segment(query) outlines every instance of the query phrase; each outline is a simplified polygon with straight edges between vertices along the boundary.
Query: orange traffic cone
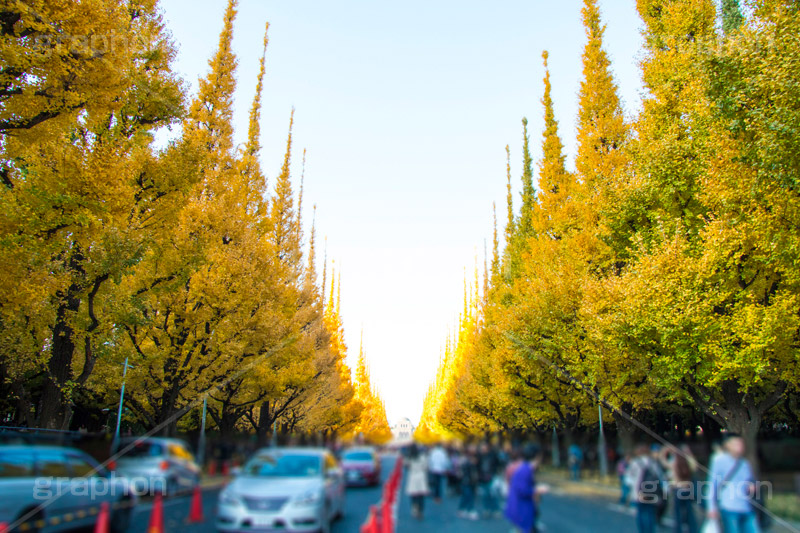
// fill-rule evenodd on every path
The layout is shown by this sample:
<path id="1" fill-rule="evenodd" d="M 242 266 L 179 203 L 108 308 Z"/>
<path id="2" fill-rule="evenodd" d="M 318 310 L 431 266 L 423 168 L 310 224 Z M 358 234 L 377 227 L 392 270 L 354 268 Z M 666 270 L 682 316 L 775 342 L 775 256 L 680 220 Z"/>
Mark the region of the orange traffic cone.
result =
<path id="1" fill-rule="evenodd" d="M 383 533 L 394 533 L 393 522 L 392 509 L 392 505 L 388 502 L 383 502 L 381 509 L 381 524 Z"/>
<path id="2" fill-rule="evenodd" d="M 194 489 L 191 503 L 190 512 L 188 519 L 188 523 L 200 523 L 204 521 L 202 506 L 202 494 L 201 489 L 198 484 Z"/>
<path id="3" fill-rule="evenodd" d="M 361 526 L 360 533 L 381 533 L 380 531 L 378 519 L 378 513 L 376 508 L 374 505 L 370 507 L 370 509 L 368 516 L 367 521 Z"/>
<path id="4" fill-rule="evenodd" d="M 101 505 L 96 524 L 95 523 L 94 533 L 109 533 L 110 515 L 109 506 L 108 502 L 103 502 Z"/>
<path id="5" fill-rule="evenodd" d="M 147 531 L 147 533 L 164 533 L 163 506 L 162 496 L 160 493 L 156 493 L 153 504 L 153 506 Z"/>

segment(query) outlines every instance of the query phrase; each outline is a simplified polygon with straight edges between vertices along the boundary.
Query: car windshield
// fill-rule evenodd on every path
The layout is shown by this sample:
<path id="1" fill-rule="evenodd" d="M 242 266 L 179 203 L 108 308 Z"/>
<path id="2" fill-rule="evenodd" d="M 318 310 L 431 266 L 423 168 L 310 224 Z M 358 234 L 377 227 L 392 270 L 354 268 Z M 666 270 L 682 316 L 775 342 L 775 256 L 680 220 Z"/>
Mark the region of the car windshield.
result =
<path id="1" fill-rule="evenodd" d="M 374 456 L 369 452 L 348 452 L 343 455 L 343 459 L 349 461 L 372 461 Z"/>
<path id="2" fill-rule="evenodd" d="M 263 454 L 256 457 L 246 464 L 243 470 L 244 475 L 262 477 L 312 477 L 320 475 L 321 467 L 321 460 L 319 456 L 312 455 L 290 454 Z"/>
<path id="3" fill-rule="evenodd" d="M 131 447 L 131 443 L 124 443 L 119 447 L 122 452 L 121 456 L 125 458 L 139 458 L 154 457 L 163 455 L 164 451 L 163 446 L 159 443 L 147 441 L 135 442 Z"/>

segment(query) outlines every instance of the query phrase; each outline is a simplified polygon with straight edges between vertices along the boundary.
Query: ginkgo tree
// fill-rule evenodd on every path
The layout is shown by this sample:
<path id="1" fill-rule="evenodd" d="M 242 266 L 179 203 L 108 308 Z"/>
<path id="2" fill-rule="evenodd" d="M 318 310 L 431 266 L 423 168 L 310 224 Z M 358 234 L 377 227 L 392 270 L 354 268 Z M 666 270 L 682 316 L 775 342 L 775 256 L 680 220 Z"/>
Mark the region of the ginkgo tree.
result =
<path id="1" fill-rule="evenodd" d="M 283 164 L 270 190 L 260 163 L 260 121 L 266 62 L 262 55 L 246 140 L 241 150 L 234 145 L 233 111 L 237 60 L 232 48 L 237 1 L 228 0 L 218 45 L 196 95 L 188 99 L 183 82 L 170 68 L 175 53 L 154 0 L 112 0 L 90 3 L 12 2 L 2 8 L 2 55 L 5 65 L 0 74 L 0 172 L 1 178 L 0 253 L 6 266 L 0 280 L 0 368 L 6 400 L 1 407 L 22 425 L 70 428 L 75 405 L 83 414 L 116 405 L 123 362 L 128 361 L 125 419 L 167 434 L 191 428 L 199 419 L 198 399 L 206 397 L 212 425 L 226 436 L 239 431 L 254 431 L 262 441 L 272 429 L 346 435 L 360 422 L 364 405 L 355 399 L 338 306 L 324 306 L 324 283 L 316 284 L 315 229 L 306 243 L 302 217 L 302 182 L 298 196 L 292 186 L 292 113 Z M 156 129 L 179 123 L 177 134 L 167 145 L 156 149 L 153 140 Z"/>
<path id="2" fill-rule="evenodd" d="M 641 65 L 646 91 L 641 112 L 627 125 L 602 41 L 603 31 L 596 0 L 585 0 L 582 14 L 587 37 L 579 102 L 576 172 L 566 170 L 550 99 L 549 79 L 545 78 L 545 125 L 537 202 L 530 204 L 527 133 L 523 145 L 523 202 L 518 217 L 514 212 L 510 187 L 504 252 L 496 253 L 480 318 L 477 348 L 469 359 L 444 358 L 438 375 L 467 375 L 456 388 L 437 377 L 425 405 L 425 431 L 453 428 L 453 415 L 442 416 L 441 398 L 455 398 L 458 409 L 504 428 L 534 428 L 569 408 L 589 427 L 594 423 L 586 408 L 599 402 L 613 410 L 623 442 L 632 442 L 630 419 L 655 411 L 688 409 L 746 437 L 754 459 L 758 430 L 775 405 L 791 404 L 797 393 L 798 344 L 797 229 L 798 123 L 796 71 L 799 54 L 796 39 L 800 14 L 793 3 L 779 0 L 748 1 L 746 11 L 734 0 L 717 5 L 710 0 L 639 0 L 636 5 L 644 23 L 645 49 Z M 480 433 L 480 423 L 461 429 Z"/>
<path id="3" fill-rule="evenodd" d="M 4 270 L 0 305 L 4 370 L 16 401 L 19 421 L 51 428 L 67 428 L 71 415 L 74 391 L 88 382 L 109 339 L 110 320 L 99 311 L 120 276 L 143 256 L 155 231 L 174 213 L 174 204 L 192 183 L 182 172 L 165 178 L 158 157 L 150 146 L 153 130 L 172 123 L 182 114 L 183 98 L 181 83 L 170 67 L 175 53 L 153 1 L 124 3 L 92 3 L 10 2 L 2 7 L 2 93 L 0 99 L 2 210 L 0 225 Z M 116 42 L 107 42 L 110 34 L 116 35 Z"/>

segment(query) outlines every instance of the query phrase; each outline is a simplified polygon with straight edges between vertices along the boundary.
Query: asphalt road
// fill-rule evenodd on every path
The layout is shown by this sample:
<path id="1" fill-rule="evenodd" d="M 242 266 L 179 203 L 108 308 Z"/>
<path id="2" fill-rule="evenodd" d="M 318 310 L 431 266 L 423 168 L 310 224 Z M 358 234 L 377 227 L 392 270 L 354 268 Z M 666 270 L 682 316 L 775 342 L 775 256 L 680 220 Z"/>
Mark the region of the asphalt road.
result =
<path id="1" fill-rule="evenodd" d="M 220 488 L 203 489 L 203 508 L 205 520 L 201 523 L 195 524 L 187 524 L 191 501 L 191 496 L 181 496 L 164 500 L 164 522 L 166 533 L 215 533 L 214 518 L 216 503 Z M 381 488 L 367 488 L 355 487 L 347 489 L 345 516 L 334 523 L 332 533 L 357 533 L 366 516 L 370 506 L 376 504 L 381 497 Z M 152 502 L 142 502 L 135 510 L 128 533 L 146 533 L 152 508 Z M 385 459 L 384 477 L 388 476 L 393 459 Z"/>
<path id="2" fill-rule="evenodd" d="M 556 493 L 543 496 L 541 508 L 542 520 L 547 532 L 572 533 L 631 533 L 635 532 L 634 517 L 607 499 Z M 499 518 L 470 521 L 456 517 L 457 497 L 448 497 L 439 506 L 427 499 L 424 518 L 420 521 L 411 517 L 409 501 L 401 487 L 401 499 L 397 510 L 398 522 L 397 533 L 508 533 L 512 527 L 503 519 Z M 219 488 L 203 490 L 204 523 L 186 524 L 190 506 L 190 496 L 183 496 L 164 500 L 165 531 L 169 533 L 215 533 L 213 518 Z M 381 488 L 349 488 L 347 494 L 347 505 L 344 518 L 334 524 L 333 533 L 357 533 L 366 516 L 370 506 L 376 504 L 381 496 Z M 136 508 L 129 533 L 146 533 L 152 504 L 144 501 Z M 384 478 L 388 476 L 394 462 L 394 458 L 388 457 L 384 459 Z"/>
<path id="3" fill-rule="evenodd" d="M 541 519 L 545 532 L 571 533 L 636 533 L 634 517 L 617 508 L 611 501 L 556 493 L 543 496 L 541 504 Z M 408 498 L 404 496 L 398 510 L 398 524 L 397 533 L 507 533 L 513 528 L 502 517 L 473 521 L 456 517 L 457 497 L 447 497 L 438 505 L 427 499 L 423 520 L 417 520 L 411 517 Z M 664 532 L 669 531 L 663 527 Z"/>
<path id="4" fill-rule="evenodd" d="M 541 522 L 544 526 L 543 532 L 574 533 L 635 533 L 636 529 L 632 510 L 618 505 L 609 497 L 572 494 L 559 490 L 557 486 L 552 493 L 544 496 L 541 503 Z M 409 501 L 401 485 L 399 505 L 397 511 L 398 522 L 397 533 L 508 533 L 512 528 L 502 517 L 474 521 L 456 517 L 457 497 L 451 496 L 438 505 L 427 499 L 423 520 L 411 518 Z M 203 505 L 205 520 L 198 524 L 186 524 L 191 501 L 190 495 L 164 500 L 165 532 L 170 533 L 216 533 L 213 520 L 219 488 L 211 488 L 203 490 Z M 334 524 L 333 533 L 357 533 L 366 516 L 370 506 L 376 504 L 381 496 L 381 488 L 350 488 L 347 492 L 345 516 Z M 135 510 L 128 533 L 146 533 L 152 506 L 151 502 L 142 502 Z M 394 458 L 388 457 L 384 459 L 384 479 L 388 476 L 394 462 Z M 776 527 L 773 531 L 783 532 L 795 530 Z M 661 527 L 658 533 L 666 533 L 673 528 Z"/>

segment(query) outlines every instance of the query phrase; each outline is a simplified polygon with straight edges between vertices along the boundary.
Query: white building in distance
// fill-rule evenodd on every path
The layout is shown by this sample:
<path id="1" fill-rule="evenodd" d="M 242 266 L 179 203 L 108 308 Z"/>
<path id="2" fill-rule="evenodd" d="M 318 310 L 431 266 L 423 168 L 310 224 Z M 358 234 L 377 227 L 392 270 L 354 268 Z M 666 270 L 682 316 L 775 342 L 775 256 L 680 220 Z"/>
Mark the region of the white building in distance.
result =
<path id="1" fill-rule="evenodd" d="M 391 429 L 393 436 L 395 442 L 407 442 L 412 440 L 415 429 L 415 427 L 408 418 L 401 418 Z"/>

